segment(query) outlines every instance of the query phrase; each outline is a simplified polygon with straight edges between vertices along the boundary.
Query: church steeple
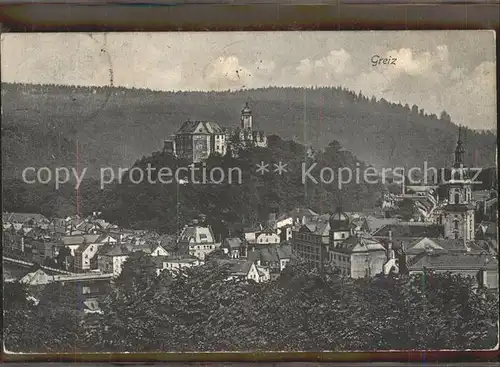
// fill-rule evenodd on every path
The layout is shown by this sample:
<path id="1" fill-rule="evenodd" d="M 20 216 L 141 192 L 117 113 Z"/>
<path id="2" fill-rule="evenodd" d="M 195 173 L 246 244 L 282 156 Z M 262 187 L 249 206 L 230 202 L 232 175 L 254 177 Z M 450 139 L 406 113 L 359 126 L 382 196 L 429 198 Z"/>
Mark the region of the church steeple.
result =
<path id="1" fill-rule="evenodd" d="M 246 130 L 252 130 L 253 126 L 251 125 L 253 124 L 252 117 L 252 112 L 249 106 L 248 102 L 246 102 L 245 107 L 242 109 L 241 114 L 241 129 Z"/>
<path id="2" fill-rule="evenodd" d="M 462 129 L 460 125 L 459 127 L 459 134 L 457 144 L 455 151 L 455 155 L 454 168 L 458 168 L 462 167 L 464 163 L 464 159 L 465 149 L 462 140 Z"/>

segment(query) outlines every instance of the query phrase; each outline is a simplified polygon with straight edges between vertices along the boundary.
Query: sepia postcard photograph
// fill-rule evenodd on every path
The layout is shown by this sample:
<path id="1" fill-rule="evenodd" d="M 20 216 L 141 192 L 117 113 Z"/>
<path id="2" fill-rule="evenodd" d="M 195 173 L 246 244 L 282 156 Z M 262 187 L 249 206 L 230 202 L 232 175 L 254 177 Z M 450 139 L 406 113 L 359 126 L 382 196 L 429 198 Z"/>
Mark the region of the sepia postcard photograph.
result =
<path id="1" fill-rule="evenodd" d="M 376 31 L 9 33 L 1 34 L 1 92 L 3 347 L 6 354 L 41 353 L 323 352 L 437 350 L 494 350 L 499 347 L 497 105 L 495 31 L 461 31 Z"/>

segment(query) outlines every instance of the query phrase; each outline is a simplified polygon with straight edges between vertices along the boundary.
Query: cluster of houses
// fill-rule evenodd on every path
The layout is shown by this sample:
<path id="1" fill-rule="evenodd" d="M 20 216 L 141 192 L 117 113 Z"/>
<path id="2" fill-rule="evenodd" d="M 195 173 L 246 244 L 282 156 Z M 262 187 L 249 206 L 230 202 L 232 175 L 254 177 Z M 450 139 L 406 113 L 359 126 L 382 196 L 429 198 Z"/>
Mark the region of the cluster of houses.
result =
<path id="1" fill-rule="evenodd" d="M 320 270 L 327 266 L 334 266 L 344 275 L 356 278 L 393 273 L 419 273 L 424 271 L 449 272 L 476 277 L 479 286 L 490 288 L 498 288 L 498 269 L 497 210 L 489 210 L 498 205 L 496 190 L 473 191 L 472 175 L 463 163 L 464 151 L 460 136 L 455 153 L 455 161 L 452 170 L 454 174 L 450 179 L 436 186 L 426 185 L 416 186 L 403 195 L 403 199 L 411 200 L 416 216 L 406 221 L 396 216 L 388 218 L 384 215 L 378 218 L 362 213 L 345 213 L 339 209 L 335 213 L 320 215 L 307 211 L 302 211 L 293 219 L 295 226 L 292 231 L 293 254 Z M 382 208 L 394 209 L 393 203 L 384 202 Z"/>
<path id="2" fill-rule="evenodd" d="M 178 236 L 160 235 L 154 232 L 119 228 L 98 218 L 100 212 L 86 218 L 75 217 L 48 219 L 41 214 L 19 213 L 3 213 L 3 240 L 4 258 L 36 264 L 48 269 L 56 269 L 69 274 L 108 274 L 114 279 L 121 274 L 123 266 L 130 254 L 140 251 L 152 257 L 158 274 L 164 270 L 175 272 L 182 268 L 203 265 L 210 254 L 215 261 L 221 261 L 229 267 L 230 274 L 260 282 L 276 278 L 286 265 L 292 258 L 291 245 L 282 242 L 277 234 L 269 234 L 263 231 L 250 241 L 237 237 L 217 241 L 212 229 L 206 222 L 206 217 L 202 215 L 185 225 Z M 44 278 L 30 276 L 31 282 Z"/>
<path id="3" fill-rule="evenodd" d="M 271 214 L 267 220 L 250 228 L 244 228 L 239 236 L 228 237 L 218 241 L 205 215 L 201 215 L 184 226 L 176 236 L 159 234 L 151 231 L 124 229 L 103 220 L 97 212 L 87 217 L 47 218 L 37 213 L 2 213 L 4 259 L 19 264 L 38 264 L 39 268 L 21 277 L 21 281 L 30 285 L 45 284 L 55 281 L 65 282 L 80 281 L 89 312 L 98 310 L 96 294 L 104 294 L 102 284 L 109 284 L 121 274 L 124 264 L 132 253 L 140 251 L 151 256 L 157 274 L 166 271 L 176 274 L 183 269 L 202 265 L 208 261 L 215 261 L 229 270 L 229 278 L 243 278 L 259 283 L 276 280 L 289 264 L 305 263 L 321 272 L 327 267 L 336 269 L 343 276 L 357 278 L 394 274 L 419 273 L 426 271 L 449 272 L 476 277 L 478 286 L 498 290 L 498 268 L 497 211 L 487 210 L 498 203 L 495 195 L 475 192 L 468 174 L 463 171 L 463 148 L 459 137 L 454 168 L 461 174 L 440 185 L 416 187 L 404 198 L 411 199 L 420 218 L 409 221 L 375 212 L 345 212 L 340 208 L 331 213 L 319 214 L 308 208 L 295 208 L 280 214 Z M 384 205 L 392 210 L 394 205 Z"/>

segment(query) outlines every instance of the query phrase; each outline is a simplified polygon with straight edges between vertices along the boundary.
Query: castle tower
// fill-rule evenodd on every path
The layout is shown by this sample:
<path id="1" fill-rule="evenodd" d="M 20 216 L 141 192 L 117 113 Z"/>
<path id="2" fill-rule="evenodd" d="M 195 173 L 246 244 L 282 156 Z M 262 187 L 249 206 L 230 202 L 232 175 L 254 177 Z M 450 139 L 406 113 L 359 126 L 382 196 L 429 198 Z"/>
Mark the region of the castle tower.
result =
<path id="1" fill-rule="evenodd" d="M 245 130 L 249 130 L 251 131 L 253 127 L 252 124 L 253 124 L 252 117 L 252 112 L 248 104 L 248 102 L 246 102 L 245 106 L 241 112 L 241 129 Z"/>

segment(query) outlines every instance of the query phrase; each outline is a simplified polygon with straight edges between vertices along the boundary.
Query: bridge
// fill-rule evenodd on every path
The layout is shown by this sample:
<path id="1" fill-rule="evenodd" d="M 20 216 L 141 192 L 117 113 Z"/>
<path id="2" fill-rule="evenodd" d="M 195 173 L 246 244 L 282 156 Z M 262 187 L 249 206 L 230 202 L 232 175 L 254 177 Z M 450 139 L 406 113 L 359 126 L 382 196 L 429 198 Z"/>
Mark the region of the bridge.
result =
<path id="1" fill-rule="evenodd" d="M 3 261 L 5 262 L 9 262 L 23 266 L 27 267 L 28 268 L 33 267 L 35 264 L 31 262 L 26 261 L 12 258 L 3 256 Z M 60 269 L 58 269 L 41 265 L 40 266 L 41 269 L 60 274 L 71 275 L 76 274 L 71 272 L 70 272 Z"/>
<path id="2" fill-rule="evenodd" d="M 85 281 L 106 280 L 110 280 L 114 277 L 112 273 L 81 273 L 83 274 L 63 275 L 55 275 L 53 276 L 53 280 L 57 282 Z"/>
<path id="3" fill-rule="evenodd" d="M 106 280 L 110 280 L 114 277 L 112 273 L 74 273 L 66 271 L 45 266 L 39 266 L 43 270 L 53 272 L 57 274 L 52 276 L 53 281 L 60 282 L 83 281 Z M 3 257 L 3 261 L 12 263 L 27 267 L 28 268 L 32 267 L 36 264 L 26 261 L 7 257 Z"/>

